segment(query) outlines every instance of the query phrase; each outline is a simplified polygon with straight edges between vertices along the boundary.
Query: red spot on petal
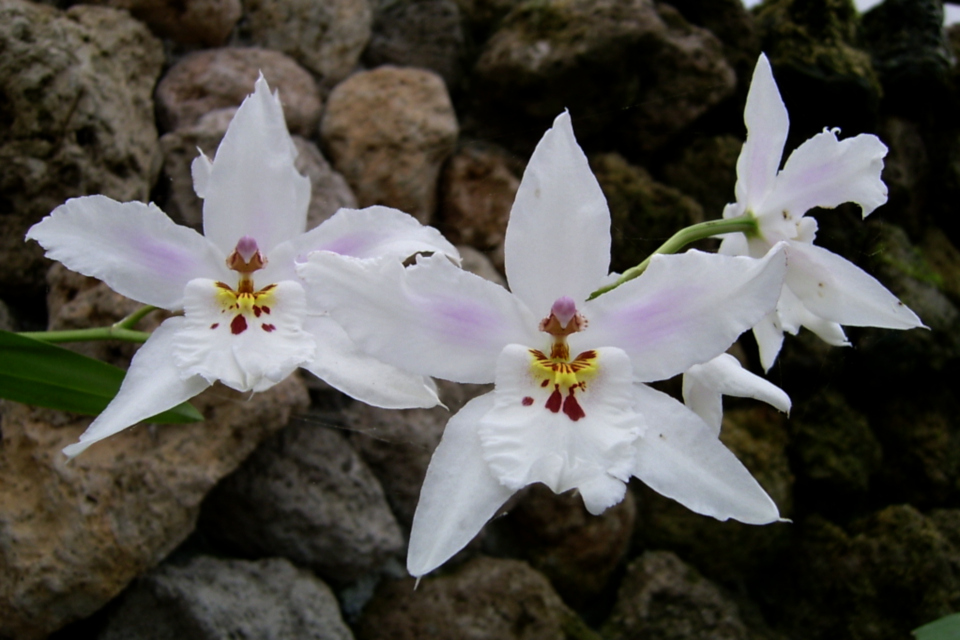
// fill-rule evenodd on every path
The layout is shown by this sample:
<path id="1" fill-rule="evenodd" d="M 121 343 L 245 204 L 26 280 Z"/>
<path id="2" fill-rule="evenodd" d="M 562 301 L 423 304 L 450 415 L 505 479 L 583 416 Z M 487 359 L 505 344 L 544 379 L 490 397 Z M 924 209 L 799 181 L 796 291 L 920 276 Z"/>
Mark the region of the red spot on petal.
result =
<path id="1" fill-rule="evenodd" d="M 558 388 L 553 391 L 546 403 L 546 408 L 555 413 L 557 413 L 561 410 L 562 398 Z"/>
<path id="2" fill-rule="evenodd" d="M 256 305 L 255 305 L 251 307 L 253 311 L 255 316 L 259 318 L 262 312 L 262 308 Z"/>
<path id="3" fill-rule="evenodd" d="M 576 421 L 586 416 L 585 413 L 572 393 L 563 401 L 563 411 L 571 420 Z"/>
<path id="4" fill-rule="evenodd" d="M 210 325 L 210 329 L 214 329 L 218 328 L 219 324 L 220 323 L 214 323 Z"/>
<path id="5" fill-rule="evenodd" d="M 262 329 L 267 332 L 271 332 L 275 330 L 276 329 L 275 325 L 271 324 L 262 324 Z"/>
<path id="6" fill-rule="evenodd" d="M 534 401 L 532 397 L 528 396 L 526 396 L 521 401 L 523 406 L 530 406 L 532 405 Z"/>
<path id="7" fill-rule="evenodd" d="M 241 315 L 237 315 L 231 322 L 231 331 L 234 335 L 238 335 L 247 329 L 247 323 L 245 318 Z"/>
<path id="8" fill-rule="evenodd" d="M 262 309 L 264 313 L 269 314 L 271 313 L 271 309 L 267 306 L 262 306 L 261 309 Z"/>
<path id="9" fill-rule="evenodd" d="M 541 387 L 545 387 L 548 386 L 549 382 L 548 380 L 543 380 L 541 384 Z"/>

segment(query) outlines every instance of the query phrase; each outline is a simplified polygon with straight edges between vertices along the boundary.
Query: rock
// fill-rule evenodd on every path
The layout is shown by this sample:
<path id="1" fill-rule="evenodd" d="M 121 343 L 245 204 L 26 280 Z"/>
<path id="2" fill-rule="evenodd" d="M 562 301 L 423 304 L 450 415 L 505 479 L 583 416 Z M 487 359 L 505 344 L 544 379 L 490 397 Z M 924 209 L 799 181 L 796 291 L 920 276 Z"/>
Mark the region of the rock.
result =
<path id="1" fill-rule="evenodd" d="M 79 5 L 65 12 L 23 0 L 1 0 L 0 5 L 0 149 L 0 253 L 5 259 L 0 285 L 8 295 L 29 296 L 43 295 L 46 267 L 39 245 L 22 241 L 28 228 L 70 197 L 98 193 L 120 200 L 146 200 L 159 169 L 159 154 L 151 95 L 163 62 L 161 43 L 140 23 L 123 11 Z"/>
<path id="2" fill-rule="evenodd" d="M 145 23 L 157 35 L 187 45 L 198 45 L 204 47 L 213 47 L 223 45 L 241 16 L 241 7 L 240 0 L 93 0 L 92 4 L 100 4 L 129 11 L 132 16 Z"/>
<path id="3" fill-rule="evenodd" d="M 547 577 L 566 603 L 578 610 L 596 601 L 599 595 L 605 597 L 609 581 L 627 552 L 632 536 L 636 514 L 636 505 L 632 494 L 628 492 L 623 501 L 598 516 L 590 515 L 583 506 L 583 499 L 575 491 L 557 495 L 544 485 L 536 484 L 529 488 L 506 515 L 493 521 L 497 535 L 491 535 L 502 549 L 509 545 L 510 555 L 522 558 Z"/>
<path id="4" fill-rule="evenodd" d="M 478 94 L 488 100 L 491 117 L 496 117 L 497 110 L 509 109 L 500 119 L 520 114 L 543 126 L 566 108 L 572 112 L 579 135 L 585 139 L 608 129 L 612 139 L 647 152 L 658 148 L 735 89 L 735 74 L 722 57 L 722 44 L 706 30 L 688 24 L 676 10 L 649 0 L 529 0 L 514 8 L 486 44 L 475 67 Z M 583 114 L 591 114 L 589 119 L 577 120 Z"/>
<path id="5" fill-rule="evenodd" d="M 413 578 L 383 582 L 365 609 L 355 629 L 357 640 L 375 640 L 381 638 L 395 640 L 422 640 L 460 638 L 510 640 L 599 640 L 598 636 L 588 628 L 561 600 L 544 577 L 520 561 L 478 558 L 464 566 L 455 574 L 423 580 L 415 592 Z"/>
<path id="6" fill-rule="evenodd" d="M 363 55 L 364 63 L 371 68 L 387 64 L 428 69 L 440 75 L 451 90 L 458 85 L 463 72 L 462 66 L 465 53 L 465 39 L 459 7 L 455 0 L 381 0 L 375 14 L 370 42 Z"/>
<path id="7" fill-rule="evenodd" d="M 243 638 L 247 640 L 278 640 L 289 638 L 308 640 L 353 640 L 353 635 L 341 618 L 338 601 L 328 586 L 308 572 L 298 569 L 283 558 L 267 559 L 254 562 L 199 556 L 182 565 L 166 563 L 142 577 L 125 593 L 98 640 L 121 640 L 132 638 L 143 640 L 219 640 L 225 638 Z"/>
<path id="8" fill-rule="evenodd" d="M 212 158 L 235 112 L 236 108 L 226 108 L 213 111 L 201 117 L 197 124 L 166 133 L 159 139 L 164 158 L 161 183 L 164 187 L 158 200 L 166 213 L 177 222 L 199 229 L 202 223 L 202 201 L 194 191 L 191 170 L 191 164 L 198 154 L 198 147 Z M 315 144 L 299 136 L 292 136 L 299 154 L 295 163 L 296 169 L 311 179 L 311 199 L 308 214 L 307 228 L 314 228 L 341 208 L 357 208 L 356 200 L 344 178 L 332 169 Z"/>
<path id="9" fill-rule="evenodd" d="M 672 188 L 655 181 L 644 168 L 629 164 L 620 154 L 603 154 L 591 157 L 591 166 L 606 197 L 611 214 L 612 254 L 611 270 L 621 272 L 640 263 L 675 233 L 685 227 L 703 221 L 704 217 L 703 210 L 695 201 Z"/>
<path id="10" fill-rule="evenodd" d="M 300 379 L 294 375 L 270 390 L 251 396 L 216 385 L 191 401 L 206 416 L 206 422 L 131 428 L 97 444 L 69 464 L 60 449 L 76 441 L 92 419 L 5 401 L 2 411 L 3 438 L 0 453 L 0 571 L 0 636 L 27 640 L 41 638 L 69 622 L 88 616 L 115 597 L 132 579 L 158 563 L 193 531 L 202 498 L 222 476 L 229 474 L 265 437 L 287 423 L 291 414 L 305 409 L 307 395 Z"/>
<path id="11" fill-rule="evenodd" d="M 355 74 L 337 86 L 329 97 L 321 125 L 321 137 L 336 170 L 343 174 L 362 207 L 378 204 L 394 207 L 417 217 L 420 221 L 428 224 L 437 206 L 437 184 L 441 164 L 453 152 L 458 133 L 458 123 L 442 78 L 429 71 L 386 66 Z"/>
<path id="12" fill-rule="evenodd" d="M 628 565 L 626 574 L 621 584 L 613 610 L 603 629 L 603 637 L 612 640 L 624 640 L 636 638 L 654 638 L 666 640 L 746 640 L 751 637 L 740 617 L 737 605 L 717 587 L 669 551 L 648 551 Z"/>
<path id="13" fill-rule="evenodd" d="M 882 178 L 888 189 L 888 201 L 882 209 L 883 218 L 902 227 L 913 237 L 921 236 L 924 228 L 934 221 L 938 212 L 933 208 L 940 206 L 930 195 L 932 184 L 930 155 L 928 151 L 928 145 L 920 128 L 916 123 L 905 119 L 891 116 L 882 120 L 878 136 L 890 149 L 884 161 Z"/>
<path id="14" fill-rule="evenodd" d="M 707 30 L 719 39 L 723 45 L 724 56 L 741 80 L 749 79 L 760 51 L 759 39 L 752 15 L 741 0 L 672 0 L 669 4 L 680 12 L 687 21 Z"/>
<path id="15" fill-rule="evenodd" d="M 0 330 L 7 331 L 15 331 L 16 323 L 13 315 L 8 305 L 0 299 Z"/>
<path id="16" fill-rule="evenodd" d="M 370 0 L 330 0 L 323 2 L 308 0 L 243 0 L 244 16 L 237 30 L 236 42 L 246 45 L 253 45 L 282 52 L 292 58 L 315 75 L 326 92 L 349 75 L 354 69 L 370 38 L 373 15 Z"/>
<path id="17" fill-rule="evenodd" d="M 744 140 L 727 134 L 726 135 L 697 139 L 684 148 L 678 159 L 663 168 L 663 182 L 697 201 L 702 207 L 705 219 L 716 219 L 721 217 L 726 204 L 735 200 L 735 187 L 737 179 L 736 165 Z"/>
<path id="18" fill-rule="evenodd" d="M 307 420 L 297 420 L 267 441 L 234 473 L 219 483 L 204 503 L 200 520 L 201 530 L 209 537 L 247 556 L 282 556 L 314 570 L 324 579 L 341 584 L 355 580 L 404 549 L 404 540 L 375 477 L 342 436 L 334 430 Z"/>
<path id="19" fill-rule="evenodd" d="M 216 109 L 239 106 L 245 97 L 251 93 L 261 71 L 273 91 L 279 91 L 288 128 L 293 133 L 311 137 L 315 132 L 322 106 L 318 87 L 310 74 L 293 60 L 280 52 L 256 48 L 228 48 L 198 51 L 183 58 L 168 70 L 156 88 L 157 117 L 163 131 L 170 131 L 192 126 L 205 114 Z"/>

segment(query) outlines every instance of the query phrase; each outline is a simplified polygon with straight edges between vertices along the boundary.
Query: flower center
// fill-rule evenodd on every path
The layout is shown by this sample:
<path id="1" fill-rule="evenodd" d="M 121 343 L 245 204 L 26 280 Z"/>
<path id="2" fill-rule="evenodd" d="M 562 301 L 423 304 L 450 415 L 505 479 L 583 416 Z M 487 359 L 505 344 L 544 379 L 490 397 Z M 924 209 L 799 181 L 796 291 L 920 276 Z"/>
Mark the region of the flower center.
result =
<path id="1" fill-rule="evenodd" d="M 229 324 L 231 332 L 235 335 L 241 334 L 252 324 L 259 324 L 261 329 L 269 333 L 276 329 L 275 325 L 267 322 L 273 303 L 275 284 L 268 285 L 259 290 L 255 289 L 252 274 L 266 266 L 267 259 L 260 253 L 255 239 L 245 235 L 238 242 L 236 249 L 226 260 L 227 266 L 240 274 L 236 290 L 223 282 L 216 282 L 217 291 L 216 296 L 222 314 L 228 314 L 233 316 Z M 218 329 L 220 322 L 212 323 L 209 329 Z"/>
<path id="2" fill-rule="evenodd" d="M 576 397 L 576 392 L 585 390 L 589 379 L 596 374 L 598 367 L 598 353 L 592 350 L 581 353 L 571 360 L 566 336 L 583 330 L 587 325 L 586 319 L 577 312 L 574 301 L 568 297 L 562 297 L 555 302 L 551 310 L 551 314 L 540 323 L 540 330 L 552 335 L 552 344 L 549 357 L 539 350 L 531 349 L 531 371 L 541 388 L 548 389 L 552 386 L 552 390 L 545 403 L 546 408 L 555 413 L 562 412 L 575 422 L 585 416 L 585 412 Z M 532 404 L 532 398 L 528 403 L 526 397 L 523 402 L 527 405 Z"/>

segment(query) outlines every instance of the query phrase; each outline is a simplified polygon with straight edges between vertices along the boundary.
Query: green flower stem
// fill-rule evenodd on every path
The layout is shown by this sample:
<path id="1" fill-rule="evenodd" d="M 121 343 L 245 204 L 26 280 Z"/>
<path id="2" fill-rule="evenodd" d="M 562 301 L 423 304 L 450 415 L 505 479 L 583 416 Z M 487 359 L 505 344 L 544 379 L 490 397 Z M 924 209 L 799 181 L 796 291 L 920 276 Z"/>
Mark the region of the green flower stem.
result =
<path id="1" fill-rule="evenodd" d="M 729 219 L 713 220 L 693 225 L 677 232 L 641 263 L 625 271 L 617 281 L 596 290 L 589 296 L 588 301 L 593 299 L 616 288 L 624 283 L 641 275 L 649 265 L 651 258 L 658 254 L 673 254 L 689 244 L 698 240 L 729 233 L 743 233 L 749 236 L 759 233 L 756 217 L 749 213 L 738 217 Z"/>
<path id="2" fill-rule="evenodd" d="M 122 329 L 131 329 L 144 317 L 151 312 L 157 309 L 157 307 L 150 305 L 146 305 L 112 325 L 113 328 Z"/>
<path id="3" fill-rule="evenodd" d="M 80 342 L 98 340 L 117 340 L 130 342 L 143 343 L 152 335 L 148 332 L 137 331 L 132 329 L 141 319 L 158 308 L 148 304 L 108 327 L 100 327 L 87 329 L 35 332 L 22 332 L 18 334 L 25 337 L 48 343 Z"/>

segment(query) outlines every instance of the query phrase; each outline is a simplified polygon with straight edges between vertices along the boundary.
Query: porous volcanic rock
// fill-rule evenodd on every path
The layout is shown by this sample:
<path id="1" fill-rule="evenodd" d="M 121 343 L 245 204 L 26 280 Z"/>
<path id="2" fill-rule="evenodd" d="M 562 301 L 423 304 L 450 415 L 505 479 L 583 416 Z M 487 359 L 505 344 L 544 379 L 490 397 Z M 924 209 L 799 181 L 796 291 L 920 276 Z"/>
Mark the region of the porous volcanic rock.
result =
<path id="1" fill-rule="evenodd" d="M 222 45 L 229 36 L 241 15 L 241 0 L 95 0 L 89 4 L 99 4 L 129 11 L 132 16 L 148 25 L 156 35 L 186 45 L 197 45 L 209 47 Z"/>

